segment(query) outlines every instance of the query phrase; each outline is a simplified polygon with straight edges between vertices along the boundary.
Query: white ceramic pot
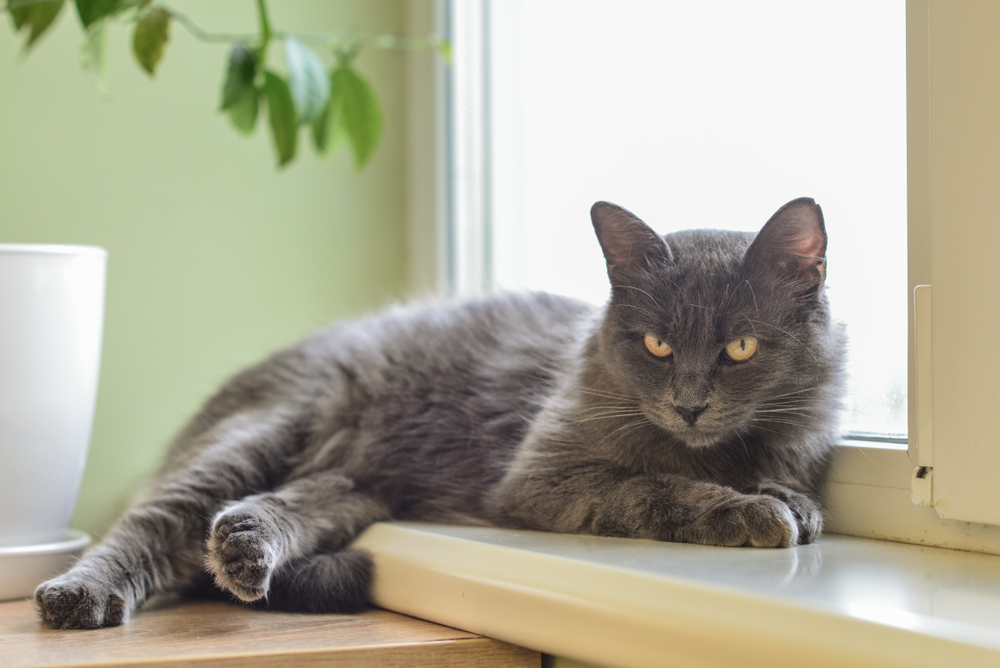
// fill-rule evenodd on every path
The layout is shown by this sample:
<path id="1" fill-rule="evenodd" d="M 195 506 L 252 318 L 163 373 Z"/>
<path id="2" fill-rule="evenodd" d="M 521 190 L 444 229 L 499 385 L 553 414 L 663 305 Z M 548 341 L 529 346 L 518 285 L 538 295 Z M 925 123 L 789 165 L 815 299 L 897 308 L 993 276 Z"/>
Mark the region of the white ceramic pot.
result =
<path id="1" fill-rule="evenodd" d="M 0 601 L 31 597 L 38 584 L 68 570 L 84 549 L 90 542 L 90 536 L 80 531 L 70 530 L 61 542 L 46 544 L 36 544 L 24 546 L 0 547 Z"/>
<path id="2" fill-rule="evenodd" d="M 0 548 L 52 544 L 68 540 L 70 524 L 84 468 L 94 415 L 102 339 L 107 251 L 101 248 L 85 246 L 0 244 Z"/>

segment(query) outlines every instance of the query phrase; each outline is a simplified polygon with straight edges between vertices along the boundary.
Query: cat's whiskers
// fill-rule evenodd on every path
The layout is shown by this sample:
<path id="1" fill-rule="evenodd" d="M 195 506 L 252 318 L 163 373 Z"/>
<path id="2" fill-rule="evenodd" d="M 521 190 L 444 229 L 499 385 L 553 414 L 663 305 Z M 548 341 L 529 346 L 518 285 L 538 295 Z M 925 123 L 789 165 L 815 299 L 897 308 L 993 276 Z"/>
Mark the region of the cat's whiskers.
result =
<path id="1" fill-rule="evenodd" d="M 605 410 L 634 410 L 637 406 L 634 402 L 630 403 L 622 402 L 615 402 L 613 403 L 598 403 L 579 408 L 576 412 L 580 413 L 593 412 L 599 412 Z"/>
<path id="2" fill-rule="evenodd" d="M 815 416 L 789 410 L 782 409 L 766 410 L 757 409 L 756 413 L 769 413 L 781 415 L 793 415 L 807 418 L 819 421 L 819 419 Z"/>
<path id="3" fill-rule="evenodd" d="M 583 387 L 579 389 L 583 393 L 608 398 L 628 400 L 634 400 L 635 398 L 631 396 L 612 392 L 605 390 L 598 390 L 594 388 Z"/>
<path id="4" fill-rule="evenodd" d="M 789 407 L 787 406 L 796 407 L 796 406 L 805 407 L 812 406 L 814 402 L 801 398 L 789 398 L 791 399 L 777 400 L 768 400 L 761 402 L 760 406 L 773 407 Z"/>
<path id="5" fill-rule="evenodd" d="M 764 400 L 760 402 L 760 405 L 767 406 L 811 406 L 816 404 L 808 397 L 789 397 L 782 399 Z"/>
<path id="6" fill-rule="evenodd" d="M 643 414 L 639 419 L 630 421 L 607 434 L 600 442 L 602 444 L 610 438 L 624 429 L 628 430 L 621 436 L 624 436 L 638 428 L 646 425 L 647 424 L 652 425 L 652 422 Z"/>
<path id="7" fill-rule="evenodd" d="M 609 407 L 633 407 L 638 405 L 637 401 L 633 399 L 627 399 L 615 397 L 608 397 L 600 395 L 593 395 L 593 398 L 588 397 L 583 400 L 580 405 L 582 410 L 589 410 L 594 408 Z"/>
<path id="8" fill-rule="evenodd" d="M 757 425 L 756 425 L 752 428 L 757 429 L 768 432 L 770 433 L 777 434 L 780 432 L 777 432 L 771 429 L 768 429 L 764 427 Z"/>
<path id="9" fill-rule="evenodd" d="M 619 442 L 629 435 L 642 429 L 653 425 L 654 424 L 647 419 L 645 420 L 640 420 L 628 425 L 630 427 L 618 436 L 618 440 Z"/>
<path id="10" fill-rule="evenodd" d="M 634 417 L 645 415 L 641 412 L 630 412 L 626 413 L 619 413 L 591 416 L 575 420 L 574 423 L 579 424 L 598 420 L 602 420 L 616 418 Z"/>
<path id="11" fill-rule="evenodd" d="M 746 454 L 748 462 L 751 461 L 751 456 L 744 440 L 737 430 L 731 427 L 730 430 L 740 441 Z"/>
<path id="12" fill-rule="evenodd" d="M 807 392 L 813 391 L 819 389 L 819 385 L 806 388 L 774 396 L 770 399 L 778 399 Z"/>
<path id="13" fill-rule="evenodd" d="M 787 397 L 783 399 L 767 399 L 759 403 L 761 408 L 799 408 L 813 410 L 816 406 L 816 402 L 807 397 Z"/>
<path id="14" fill-rule="evenodd" d="M 814 403 L 815 398 L 810 396 L 804 396 L 800 394 L 790 394 L 774 397 L 764 398 L 763 401 L 769 403 L 799 402 L 802 403 Z"/>
<path id="15" fill-rule="evenodd" d="M 641 415 L 643 413 L 637 409 L 632 409 L 621 408 L 617 409 L 609 409 L 598 411 L 590 411 L 588 415 L 582 412 L 578 412 L 576 417 L 582 420 L 586 420 L 605 417 L 624 416 Z"/>
<path id="16" fill-rule="evenodd" d="M 807 428 L 807 425 L 791 420 L 783 420 L 770 417 L 764 418 L 750 418 L 747 422 L 762 422 L 768 424 L 785 424 L 802 428 Z"/>
<path id="17" fill-rule="evenodd" d="M 801 413 L 813 415 L 817 412 L 817 407 L 810 403 L 788 403 L 776 404 L 762 403 L 755 408 L 754 412 L 783 413 Z"/>

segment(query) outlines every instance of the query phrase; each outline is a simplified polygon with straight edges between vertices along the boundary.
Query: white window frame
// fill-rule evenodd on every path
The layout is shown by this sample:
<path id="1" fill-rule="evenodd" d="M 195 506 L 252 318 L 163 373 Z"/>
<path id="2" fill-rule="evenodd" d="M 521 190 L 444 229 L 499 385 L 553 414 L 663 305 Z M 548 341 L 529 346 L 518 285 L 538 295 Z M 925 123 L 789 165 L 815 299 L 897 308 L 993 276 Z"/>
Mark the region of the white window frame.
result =
<path id="1" fill-rule="evenodd" d="M 942 62 L 963 37 L 938 28 L 960 15 L 981 15 L 984 22 L 998 14 L 992 0 L 969 0 L 959 3 L 907 0 L 907 55 L 909 294 L 898 296 L 910 303 L 909 382 L 909 450 L 895 443 L 846 440 L 837 446 L 823 492 L 828 532 L 1000 554 L 1000 526 L 950 517 L 926 476 L 915 477 L 920 467 L 929 467 L 928 448 L 918 445 L 916 415 L 923 415 L 921 441 L 954 442 L 968 434 L 945 434 L 938 416 L 960 392 L 965 380 L 948 375 L 946 347 L 936 347 L 923 357 L 933 372 L 933 384 L 925 371 L 921 377 L 938 403 L 931 403 L 928 390 L 922 391 L 918 413 L 914 349 L 913 287 L 930 283 L 933 276 L 950 278 L 955 268 L 942 263 L 946 254 L 932 254 L 933 232 L 976 221 L 975 208 L 965 212 L 965 220 L 954 220 L 938 202 L 954 202 L 956 187 L 968 198 L 991 199 L 965 185 L 969 175 L 953 169 L 963 160 L 941 155 L 956 132 L 998 134 L 987 126 L 961 129 L 967 122 L 947 103 L 957 92 L 943 84 L 951 79 L 950 67 L 961 67 L 966 79 L 979 79 L 981 89 L 1000 92 L 1000 75 L 985 62 Z M 487 153 L 490 149 L 489 0 L 437 0 L 438 23 L 453 42 L 456 66 L 436 74 L 444 83 L 439 85 L 436 155 L 436 271 L 438 292 L 461 296 L 481 293 L 489 288 L 490 219 L 498 204 L 490 201 L 491 175 Z M 962 327 L 928 316 L 925 320 L 936 344 Z M 977 168 L 1000 168 L 1000 153 L 975 155 Z M 931 111 L 950 110 L 952 117 L 931 119 Z M 456 167 L 462 171 L 463 185 L 455 185 Z M 1000 379 L 1000 363 L 986 365 Z M 429 228 L 424 214 L 424 227 L 413 227 L 420 236 Z M 961 262 L 953 247 L 947 260 Z M 990 331 L 1000 331 L 1000 312 L 997 308 L 996 325 Z M 463 129 L 460 137 L 448 130 L 456 126 Z M 456 94 L 466 95 L 476 93 L 470 99 L 456 100 Z M 427 261 L 414 258 L 414 267 Z M 461 199 L 468 191 L 476 197 Z M 932 23 L 935 42 L 931 51 Z"/>

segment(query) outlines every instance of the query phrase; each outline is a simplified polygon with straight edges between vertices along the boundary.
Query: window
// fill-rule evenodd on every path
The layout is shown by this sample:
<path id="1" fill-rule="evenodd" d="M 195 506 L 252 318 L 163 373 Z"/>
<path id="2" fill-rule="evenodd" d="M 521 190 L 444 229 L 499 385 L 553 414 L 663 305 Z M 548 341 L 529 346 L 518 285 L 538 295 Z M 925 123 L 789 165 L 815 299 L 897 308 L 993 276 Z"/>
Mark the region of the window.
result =
<path id="1" fill-rule="evenodd" d="M 480 247 L 481 262 L 456 272 L 458 278 L 473 270 L 480 274 L 460 285 L 542 289 L 602 303 L 609 293 L 603 260 L 589 224 L 589 207 L 604 198 L 629 208 L 661 233 L 694 227 L 757 230 L 782 203 L 803 195 L 815 197 L 824 208 L 830 238 L 827 292 L 837 317 L 850 323 L 850 391 L 847 431 L 906 443 L 906 222 L 905 21 L 903 1 L 819 3 L 779 0 L 754 2 L 694 3 L 630 0 L 609 6 L 604 0 L 547 0 L 540 2 L 455 3 L 453 26 L 465 36 L 462 67 L 470 66 L 482 79 L 455 76 L 455 134 L 470 150 L 455 153 L 456 206 L 483 212 L 483 225 L 457 225 L 458 243 Z M 480 132 L 470 131 L 477 111 L 483 118 Z M 471 253 L 455 253 L 456 263 L 469 263 Z M 469 239 L 474 234 L 489 234 L 489 240 Z"/>
<path id="2" fill-rule="evenodd" d="M 451 104 L 451 167 L 463 150 L 462 174 L 480 185 L 475 200 L 456 206 L 467 186 L 452 191 L 451 232 L 452 284 L 461 294 L 491 286 L 543 288 L 602 302 L 607 293 L 600 252 L 590 233 L 587 210 L 594 199 L 608 199 L 628 207 L 659 231 L 706 226 L 756 230 L 783 201 L 809 194 L 823 205 L 830 237 L 829 295 L 836 314 L 848 322 L 852 338 L 851 432 L 870 441 L 838 452 L 828 486 L 831 526 L 842 532 L 1000 552 L 1000 528 L 960 526 L 958 519 L 1000 523 L 1000 500 L 979 494 L 1000 461 L 1000 448 L 988 446 L 1000 434 L 1000 368 L 984 342 L 1000 325 L 1000 309 L 982 308 L 982 298 L 1000 280 L 988 274 L 1000 227 L 986 224 L 1000 207 L 982 193 L 995 190 L 1000 138 L 990 119 L 1000 118 L 1000 71 L 989 63 L 1000 63 L 1000 6 L 987 0 L 972 0 L 957 7 L 925 0 L 832 3 L 762 2 L 697 3 L 504 0 L 448 3 L 455 52 L 451 96 L 466 106 Z M 906 373 L 910 289 L 935 277 L 933 319 L 933 402 L 923 393 L 933 419 L 934 456 L 900 449 L 915 411 L 914 372 Z M 915 464 L 936 475 L 944 461 L 948 497 L 937 476 L 924 508 L 911 504 L 911 491 L 932 487 L 927 477 L 910 480 Z M 565 268 L 552 272 L 550 259 L 558 252 L 568 260 Z M 947 510 L 952 497 L 965 509 L 959 515 Z M 977 383 L 968 390 L 955 368 Z M 962 252 L 977 259 L 962 266 Z"/>

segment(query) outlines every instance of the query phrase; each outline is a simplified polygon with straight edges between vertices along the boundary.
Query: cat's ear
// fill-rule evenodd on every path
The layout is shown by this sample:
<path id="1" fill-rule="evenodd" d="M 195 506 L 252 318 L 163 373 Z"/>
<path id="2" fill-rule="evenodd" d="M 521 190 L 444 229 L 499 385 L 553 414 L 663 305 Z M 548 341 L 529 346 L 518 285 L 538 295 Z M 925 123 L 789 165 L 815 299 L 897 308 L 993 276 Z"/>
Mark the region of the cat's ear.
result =
<path id="1" fill-rule="evenodd" d="M 670 257 L 670 250 L 661 237 L 634 214 L 617 205 L 602 201 L 594 204 L 591 210 L 592 222 L 607 263 L 609 276 L 612 281 L 634 269 L 647 267 L 651 264 Z"/>
<path id="2" fill-rule="evenodd" d="M 812 198 L 799 198 L 784 205 L 769 219 L 752 243 L 745 256 L 745 261 L 773 268 L 781 274 L 800 280 L 817 290 L 823 285 L 826 275 L 826 260 L 827 238 L 822 211 Z"/>

